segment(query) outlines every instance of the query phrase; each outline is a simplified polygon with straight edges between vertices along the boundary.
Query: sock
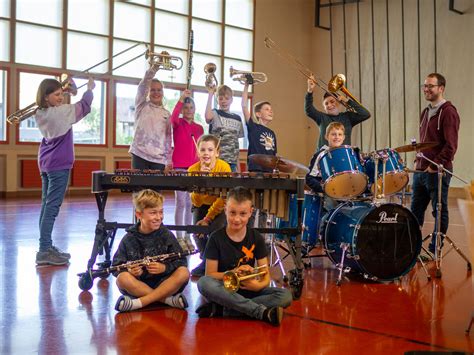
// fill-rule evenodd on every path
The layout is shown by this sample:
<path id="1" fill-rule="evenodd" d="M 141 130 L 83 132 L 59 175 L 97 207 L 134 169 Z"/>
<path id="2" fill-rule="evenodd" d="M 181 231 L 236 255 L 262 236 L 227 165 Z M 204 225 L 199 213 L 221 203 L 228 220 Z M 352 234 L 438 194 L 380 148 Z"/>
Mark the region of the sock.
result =
<path id="1" fill-rule="evenodd" d="M 115 309 L 120 312 L 125 312 L 134 310 L 142 308 L 142 304 L 139 298 L 132 298 L 129 296 L 125 295 L 121 295 L 118 299 L 115 306 Z"/>
<path id="2" fill-rule="evenodd" d="M 188 307 L 188 303 L 185 297 L 182 293 L 167 297 L 164 301 L 164 303 L 170 306 L 175 308 L 184 309 Z"/>

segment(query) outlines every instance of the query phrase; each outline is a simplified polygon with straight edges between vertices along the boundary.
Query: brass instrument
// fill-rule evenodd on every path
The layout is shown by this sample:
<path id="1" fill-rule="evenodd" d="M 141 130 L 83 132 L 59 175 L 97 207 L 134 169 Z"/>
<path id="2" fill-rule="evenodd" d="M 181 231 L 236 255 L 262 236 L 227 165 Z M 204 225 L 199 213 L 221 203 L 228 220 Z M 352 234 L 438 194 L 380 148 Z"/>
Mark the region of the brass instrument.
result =
<path id="1" fill-rule="evenodd" d="M 167 51 L 163 51 L 159 53 L 152 52 L 149 48 L 145 54 L 145 58 L 149 61 L 150 66 L 154 66 L 159 69 L 171 71 L 174 70 L 180 70 L 183 65 L 183 60 L 179 57 L 170 55 Z M 175 61 L 177 63 L 172 63 Z"/>
<path id="2" fill-rule="evenodd" d="M 233 270 L 226 271 L 223 276 L 223 284 L 225 289 L 230 292 L 236 292 L 240 286 L 240 282 L 249 279 L 259 277 L 267 273 L 267 270 L 257 271 L 262 268 L 267 268 L 267 264 L 254 268 L 253 272 L 243 276 L 239 276 L 237 272 Z"/>
<path id="3" fill-rule="evenodd" d="M 274 50 L 275 52 L 289 63 L 296 67 L 296 69 L 308 79 L 311 80 L 324 91 L 333 97 L 350 111 L 354 111 L 354 108 L 347 103 L 341 100 L 338 91 L 342 91 L 345 95 L 353 100 L 363 107 L 359 101 L 345 88 L 345 76 L 342 74 L 338 74 L 332 77 L 329 83 L 325 83 L 321 78 L 314 77 L 313 73 L 292 55 L 281 48 L 269 37 L 265 37 L 265 45 L 269 48 Z"/>
<path id="4" fill-rule="evenodd" d="M 213 63 L 207 63 L 204 68 L 204 71 L 206 74 L 205 88 L 210 89 L 217 87 L 218 86 L 218 82 L 217 78 L 215 74 L 217 68 L 215 64 Z"/>
<path id="5" fill-rule="evenodd" d="M 96 270 L 92 269 L 88 271 L 89 275 L 93 278 L 100 277 L 105 277 L 115 271 L 121 271 L 126 270 L 133 267 L 140 266 L 146 266 L 153 262 L 160 262 L 160 263 L 173 261 L 184 257 L 198 253 L 198 250 L 187 250 L 189 251 L 177 252 L 171 253 L 154 256 L 147 256 L 142 259 L 130 261 L 115 266 L 111 266 L 107 268 Z M 77 276 L 82 276 L 86 273 L 81 273 Z"/>
<path id="6" fill-rule="evenodd" d="M 238 70 L 235 69 L 231 66 L 229 70 L 230 72 L 230 76 L 234 81 L 238 81 L 242 84 L 244 85 L 248 82 L 250 84 L 263 83 L 267 82 L 267 76 L 265 73 L 261 72 L 254 72 Z"/>
<path id="7" fill-rule="evenodd" d="M 35 114 L 38 108 L 36 101 L 26 107 L 15 112 L 11 114 L 7 117 L 7 122 L 11 124 L 18 124 L 23 121 L 29 118 Z M 72 79 L 66 74 L 61 74 L 61 85 L 64 92 L 74 96 L 77 94 L 77 90 L 88 84 L 86 83 L 78 87 L 77 88 Z M 114 55 L 109 58 L 105 59 L 81 72 L 82 73 L 87 73 L 94 68 L 124 53 L 129 51 L 134 48 L 140 45 L 145 44 L 144 42 L 138 42 L 133 45 L 121 51 Z M 143 56 L 147 52 L 143 52 L 138 55 L 111 69 L 109 72 L 118 69 L 123 66 Z"/>

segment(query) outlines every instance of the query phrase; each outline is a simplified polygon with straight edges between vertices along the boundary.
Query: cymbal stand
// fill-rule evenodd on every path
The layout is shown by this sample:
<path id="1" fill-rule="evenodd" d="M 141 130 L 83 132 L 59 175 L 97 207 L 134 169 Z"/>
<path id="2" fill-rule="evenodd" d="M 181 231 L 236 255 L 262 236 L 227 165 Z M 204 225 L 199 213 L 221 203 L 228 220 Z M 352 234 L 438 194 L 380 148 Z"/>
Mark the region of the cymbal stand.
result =
<path id="1" fill-rule="evenodd" d="M 374 166 L 374 186 L 373 199 L 372 204 L 377 204 L 385 201 L 385 184 L 386 166 L 386 162 L 389 156 L 385 156 L 376 151 L 372 152 L 372 157 L 375 161 Z M 378 166 L 381 159 L 383 165 L 382 174 L 382 185 L 380 190 L 378 184 Z M 381 192 L 379 195 L 379 190 Z"/>
<path id="2" fill-rule="evenodd" d="M 270 262 L 269 260 L 270 267 L 278 266 L 281 272 L 284 283 L 288 281 L 288 277 L 283 265 L 283 261 L 289 254 L 288 252 L 282 259 L 278 250 L 279 247 L 284 250 L 288 250 L 278 242 L 276 240 L 275 234 L 271 233 L 270 236 Z M 275 217 L 270 215 L 266 222 L 268 228 L 275 228 Z"/>
<path id="3" fill-rule="evenodd" d="M 416 156 L 424 159 L 436 166 L 438 170 L 437 175 L 437 181 L 438 185 L 437 190 L 437 202 L 436 206 L 435 229 L 435 248 L 436 276 L 437 278 L 441 278 L 442 274 L 441 270 L 442 252 L 442 235 L 445 239 L 450 245 L 467 263 L 467 269 L 471 271 L 471 264 L 469 260 L 449 237 L 440 232 L 441 221 L 442 201 L 441 203 L 442 193 L 442 178 L 445 173 L 449 174 L 455 177 L 466 184 L 469 183 L 468 182 L 446 169 L 444 168 L 442 164 L 438 164 L 426 157 L 423 153 L 419 152 Z M 450 252 L 448 251 L 446 255 Z"/>

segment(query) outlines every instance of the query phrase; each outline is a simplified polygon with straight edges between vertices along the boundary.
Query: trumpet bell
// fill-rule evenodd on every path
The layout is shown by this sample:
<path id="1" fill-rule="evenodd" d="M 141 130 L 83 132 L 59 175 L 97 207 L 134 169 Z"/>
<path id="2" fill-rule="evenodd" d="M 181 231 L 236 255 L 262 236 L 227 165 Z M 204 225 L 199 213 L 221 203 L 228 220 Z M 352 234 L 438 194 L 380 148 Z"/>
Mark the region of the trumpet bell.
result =
<path id="1" fill-rule="evenodd" d="M 225 289 L 230 292 L 235 292 L 239 289 L 240 283 L 240 281 L 238 275 L 234 272 L 232 271 L 228 271 L 224 273 L 223 278 L 223 284 Z"/>

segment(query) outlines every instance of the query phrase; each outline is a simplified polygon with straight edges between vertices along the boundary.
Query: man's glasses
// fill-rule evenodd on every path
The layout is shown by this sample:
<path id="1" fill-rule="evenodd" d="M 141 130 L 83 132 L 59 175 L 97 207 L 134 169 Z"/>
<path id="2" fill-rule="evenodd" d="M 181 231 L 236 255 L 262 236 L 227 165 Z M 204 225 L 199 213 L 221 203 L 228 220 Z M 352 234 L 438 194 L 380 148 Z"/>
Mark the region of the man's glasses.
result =
<path id="1" fill-rule="evenodd" d="M 427 84 L 423 84 L 419 86 L 421 87 L 419 88 L 424 89 L 430 89 L 430 90 L 434 88 L 435 87 L 442 86 L 440 85 Z"/>

